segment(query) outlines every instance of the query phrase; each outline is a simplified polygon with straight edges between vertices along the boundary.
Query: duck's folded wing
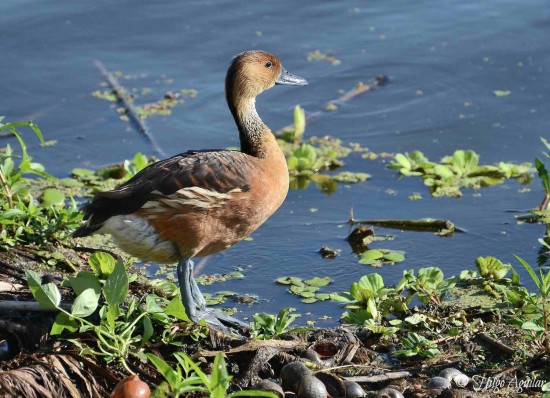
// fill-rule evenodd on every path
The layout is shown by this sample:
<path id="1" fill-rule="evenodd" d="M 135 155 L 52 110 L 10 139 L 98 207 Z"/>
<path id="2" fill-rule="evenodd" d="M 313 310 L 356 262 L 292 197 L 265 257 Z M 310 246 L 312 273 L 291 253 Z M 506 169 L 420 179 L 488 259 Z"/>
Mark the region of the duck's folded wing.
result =
<path id="1" fill-rule="evenodd" d="M 211 198 L 220 197 L 234 191 L 247 192 L 250 187 L 250 178 L 253 172 L 252 165 L 246 154 L 234 151 L 194 151 L 181 154 L 153 164 L 142 170 L 125 183 L 113 190 L 96 194 L 91 202 L 82 208 L 86 222 L 72 234 L 76 237 L 88 235 L 98 230 L 108 218 L 117 215 L 131 214 L 139 210 L 148 202 L 162 200 L 167 201 L 178 193 L 187 195 L 198 194 Z"/>

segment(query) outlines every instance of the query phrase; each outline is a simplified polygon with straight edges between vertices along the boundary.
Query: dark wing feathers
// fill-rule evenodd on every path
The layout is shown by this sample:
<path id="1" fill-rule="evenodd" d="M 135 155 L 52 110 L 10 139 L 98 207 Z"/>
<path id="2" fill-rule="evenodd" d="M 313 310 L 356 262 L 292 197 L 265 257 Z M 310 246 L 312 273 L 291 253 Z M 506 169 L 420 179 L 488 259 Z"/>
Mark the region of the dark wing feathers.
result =
<path id="1" fill-rule="evenodd" d="M 196 186 L 222 193 L 226 193 L 234 189 L 238 188 L 245 192 L 249 190 L 249 181 L 252 164 L 249 160 L 249 156 L 243 153 L 235 151 L 220 150 L 218 151 L 189 151 L 151 165 L 142 170 L 129 180 L 114 190 L 98 193 L 91 202 L 83 207 L 84 217 L 88 222 L 84 224 L 73 233 L 74 237 L 85 236 L 97 231 L 107 219 L 115 215 L 130 214 L 137 211 L 154 196 L 151 192 L 156 191 L 168 196 L 182 188 Z"/>

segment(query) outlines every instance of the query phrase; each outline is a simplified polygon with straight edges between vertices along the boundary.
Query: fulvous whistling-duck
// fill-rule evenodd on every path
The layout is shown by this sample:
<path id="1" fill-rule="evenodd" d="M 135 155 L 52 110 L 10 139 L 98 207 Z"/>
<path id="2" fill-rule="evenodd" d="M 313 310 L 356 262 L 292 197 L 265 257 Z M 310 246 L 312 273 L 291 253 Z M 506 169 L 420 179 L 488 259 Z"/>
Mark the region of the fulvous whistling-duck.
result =
<path id="1" fill-rule="evenodd" d="M 255 97 L 276 84 L 306 85 L 307 81 L 286 71 L 278 57 L 262 51 L 247 51 L 235 56 L 228 70 L 225 82 L 226 99 L 239 131 L 241 151 L 223 150 L 189 151 L 152 164 L 114 190 L 97 194 L 90 203 L 83 207 L 85 223 L 72 233 L 75 238 L 98 233 L 110 233 L 121 249 L 141 260 L 167 264 L 178 262 L 177 271 L 182 301 L 188 316 L 195 322 L 203 318 L 212 325 L 223 327 L 220 320 L 230 323 L 236 320 L 206 311 L 206 302 L 194 279 L 192 258 L 208 256 L 230 247 L 252 233 L 282 204 L 288 192 L 289 178 L 285 157 L 271 131 L 262 121 L 255 108 Z"/>

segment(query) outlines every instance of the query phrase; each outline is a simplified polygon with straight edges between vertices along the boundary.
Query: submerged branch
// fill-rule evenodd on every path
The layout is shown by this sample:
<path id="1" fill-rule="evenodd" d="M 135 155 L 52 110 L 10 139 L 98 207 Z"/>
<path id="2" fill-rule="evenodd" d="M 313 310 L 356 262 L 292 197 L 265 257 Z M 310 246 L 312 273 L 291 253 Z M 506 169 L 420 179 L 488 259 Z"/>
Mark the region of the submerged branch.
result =
<path id="1" fill-rule="evenodd" d="M 94 62 L 95 66 L 99 69 L 105 79 L 108 83 L 118 100 L 124 107 L 129 118 L 137 129 L 140 132 L 147 138 L 157 153 L 165 158 L 166 154 L 160 147 L 151 133 L 150 133 L 143 120 L 139 117 L 135 108 L 128 98 L 127 94 L 127 90 L 124 89 L 113 75 L 113 74 L 108 71 L 100 60 L 95 60 Z"/>

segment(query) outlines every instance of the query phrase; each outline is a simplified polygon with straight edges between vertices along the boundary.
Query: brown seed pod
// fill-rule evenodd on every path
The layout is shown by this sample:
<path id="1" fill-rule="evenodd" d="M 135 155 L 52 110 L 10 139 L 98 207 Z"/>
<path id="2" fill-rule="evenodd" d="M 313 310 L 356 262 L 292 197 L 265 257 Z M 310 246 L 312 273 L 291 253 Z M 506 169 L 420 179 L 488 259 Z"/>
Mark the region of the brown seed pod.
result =
<path id="1" fill-rule="evenodd" d="M 127 377 L 120 381 L 114 389 L 109 398 L 149 398 L 151 393 L 149 386 L 144 382 L 140 380 L 138 376 L 134 374 Z"/>

